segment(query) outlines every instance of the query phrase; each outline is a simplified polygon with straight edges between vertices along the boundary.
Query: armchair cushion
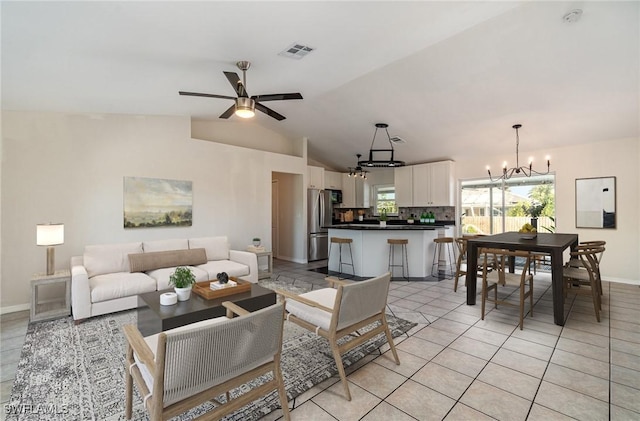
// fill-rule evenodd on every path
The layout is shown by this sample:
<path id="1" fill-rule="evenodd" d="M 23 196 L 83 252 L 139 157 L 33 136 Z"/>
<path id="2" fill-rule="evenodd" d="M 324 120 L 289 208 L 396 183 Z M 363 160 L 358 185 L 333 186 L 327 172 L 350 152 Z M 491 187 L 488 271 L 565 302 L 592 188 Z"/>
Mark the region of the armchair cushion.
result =
<path id="1" fill-rule="evenodd" d="M 325 330 L 329 330 L 332 314 L 324 310 L 310 306 L 301 302 L 293 300 L 286 300 L 286 311 L 294 315 Z M 337 290 L 332 288 L 325 288 L 314 290 L 299 296 L 313 301 L 326 307 L 330 308 L 334 307 Z"/>

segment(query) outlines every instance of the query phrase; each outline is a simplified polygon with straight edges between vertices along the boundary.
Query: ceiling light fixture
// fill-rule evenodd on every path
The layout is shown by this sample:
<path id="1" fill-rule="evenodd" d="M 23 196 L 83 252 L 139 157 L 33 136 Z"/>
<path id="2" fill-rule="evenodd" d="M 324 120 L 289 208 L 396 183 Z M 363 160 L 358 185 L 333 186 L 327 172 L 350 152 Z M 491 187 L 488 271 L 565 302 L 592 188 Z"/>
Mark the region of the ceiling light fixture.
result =
<path id="1" fill-rule="evenodd" d="M 516 131 L 516 166 L 512 168 L 508 169 L 506 160 L 503 164 L 502 175 L 494 179 L 491 174 L 489 165 L 486 168 L 492 182 L 510 179 L 514 174 L 521 174 L 527 177 L 531 177 L 533 174 L 542 175 L 548 174 L 550 170 L 550 162 L 549 155 L 545 158 L 547 162 L 547 171 L 543 173 L 533 170 L 532 166 L 533 160 L 530 156 L 528 167 L 519 166 L 519 135 L 518 130 L 523 126 L 520 124 L 516 124 L 512 126 Z"/>
<path id="2" fill-rule="evenodd" d="M 369 159 L 365 161 L 358 161 L 358 166 L 373 167 L 400 167 L 405 165 L 405 161 L 400 161 L 394 160 L 394 152 L 393 145 L 391 138 L 387 129 L 389 124 L 383 123 L 376 123 L 375 125 L 376 127 L 370 149 L 369 154 Z M 390 149 L 373 149 L 373 147 L 378 129 L 385 129 L 388 138 Z M 383 160 L 374 160 L 374 153 L 389 153 L 390 155 L 389 159 Z"/>
<path id="3" fill-rule="evenodd" d="M 238 97 L 236 100 L 236 108 L 235 113 L 238 117 L 245 118 L 251 118 L 255 116 L 255 100 L 251 98 L 245 97 Z"/>
<path id="4" fill-rule="evenodd" d="M 368 178 L 367 177 L 367 173 L 369 172 L 363 170 L 361 166 L 359 164 L 355 167 L 349 167 L 349 172 L 348 176 L 350 177 L 355 176 L 359 176 L 364 179 Z M 361 156 L 361 154 L 356 155 L 359 162 Z"/>

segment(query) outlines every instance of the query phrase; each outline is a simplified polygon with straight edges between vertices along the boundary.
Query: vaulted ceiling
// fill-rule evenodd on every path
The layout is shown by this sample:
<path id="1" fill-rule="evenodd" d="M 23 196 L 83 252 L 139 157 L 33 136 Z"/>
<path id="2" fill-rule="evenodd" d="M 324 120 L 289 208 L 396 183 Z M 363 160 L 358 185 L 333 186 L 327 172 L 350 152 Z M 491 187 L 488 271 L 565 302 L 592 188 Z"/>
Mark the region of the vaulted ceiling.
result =
<path id="1" fill-rule="evenodd" d="M 369 152 L 376 122 L 389 123 L 389 133 L 407 142 L 395 145 L 396 158 L 414 163 L 486 154 L 487 150 L 514 151 L 515 137 L 511 125 L 521 123 L 521 151 L 612 139 L 639 136 L 640 2 L 498 2 L 494 1 L 352 2 L 268 2 L 1 2 L 2 34 L 2 108 L 13 110 L 45 110 L 71 112 L 187 115 L 201 119 L 215 119 L 231 105 L 229 100 L 178 96 L 180 90 L 235 96 L 222 71 L 239 72 L 234 63 L 243 59 L 253 63 L 247 74 L 247 89 L 250 94 L 302 92 L 304 101 L 273 101 L 267 105 L 288 118 L 280 122 L 260 113 L 245 124 L 259 124 L 293 138 L 309 137 L 309 157 L 340 170 L 355 164 L 355 154 Z M 315 49 L 300 61 L 277 54 L 296 42 Z M 584 11 L 578 22 L 567 22 L 562 18 L 574 8 Z M 377 134 L 376 146 L 387 147 L 386 135 Z"/>

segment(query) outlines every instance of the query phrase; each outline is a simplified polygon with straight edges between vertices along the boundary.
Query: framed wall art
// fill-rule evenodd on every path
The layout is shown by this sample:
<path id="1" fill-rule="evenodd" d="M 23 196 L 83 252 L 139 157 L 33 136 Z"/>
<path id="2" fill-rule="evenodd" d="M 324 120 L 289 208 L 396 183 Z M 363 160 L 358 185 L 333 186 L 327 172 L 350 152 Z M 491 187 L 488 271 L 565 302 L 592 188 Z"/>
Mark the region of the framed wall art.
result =
<path id="1" fill-rule="evenodd" d="M 586 178 L 576 179 L 575 191 L 576 197 L 576 228 L 607 228 L 611 229 L 616 228 L 616 177 L 608 177 Z"/>
<path id="2" fill-rule="evenodd" d="M 135 177 L 124 177 L 124 228 L 168 227 L 173 226 L 192 226 L 192 182 L 188 181 Z"/>

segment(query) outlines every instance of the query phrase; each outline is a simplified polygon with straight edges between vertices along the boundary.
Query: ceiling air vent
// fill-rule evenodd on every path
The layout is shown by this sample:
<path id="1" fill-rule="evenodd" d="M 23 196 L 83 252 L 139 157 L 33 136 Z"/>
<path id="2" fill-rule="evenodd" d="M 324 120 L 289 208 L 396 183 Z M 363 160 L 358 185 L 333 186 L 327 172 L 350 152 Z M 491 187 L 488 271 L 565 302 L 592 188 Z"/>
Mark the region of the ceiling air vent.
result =
<path id="1" fill-rule="evenodd" d="M 279 53 L 279 55 L 295 59 L 300 59 L 302 58 L 314 50 L 314 48 L 300 44 L 296 43 L 292 44 L 284 50 Z"/>
<path id="2" fill-rule="evenodd" d="M 393 136 L 389 138 L 390 142 L 397 144 L 404 143 L 407 141 L 397 136 Z"/>

